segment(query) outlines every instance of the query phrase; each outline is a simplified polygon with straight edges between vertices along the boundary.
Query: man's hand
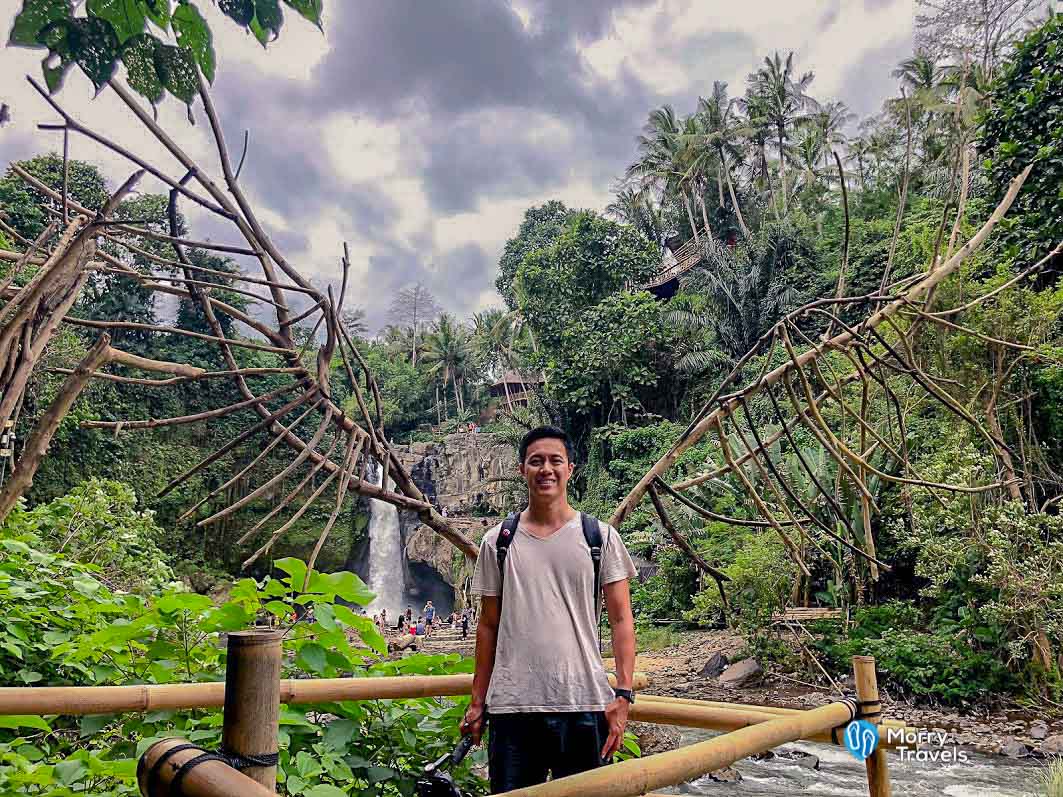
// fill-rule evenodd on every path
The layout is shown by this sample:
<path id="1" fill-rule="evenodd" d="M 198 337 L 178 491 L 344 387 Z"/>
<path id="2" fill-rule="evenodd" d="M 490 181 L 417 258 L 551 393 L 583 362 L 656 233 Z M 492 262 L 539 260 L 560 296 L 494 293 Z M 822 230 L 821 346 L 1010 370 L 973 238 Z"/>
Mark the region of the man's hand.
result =
<path id="1" fill-rule="evenodd" d="M 471 735 L 475 744 L 479 744 L 483 733 L 485 721 L 483 705 L 471 703 L 464 716 L 460 729 L 462 735 Z"/>
<path id="2" fill-rule="evenodd" d="M 601 758 L 606 761 L 612 758 L 622 745 L 630 708 L 630 703 L 624 698 L 618 697 L 604 710 L 609 726 L 609 735 L 601 753 Z"/>

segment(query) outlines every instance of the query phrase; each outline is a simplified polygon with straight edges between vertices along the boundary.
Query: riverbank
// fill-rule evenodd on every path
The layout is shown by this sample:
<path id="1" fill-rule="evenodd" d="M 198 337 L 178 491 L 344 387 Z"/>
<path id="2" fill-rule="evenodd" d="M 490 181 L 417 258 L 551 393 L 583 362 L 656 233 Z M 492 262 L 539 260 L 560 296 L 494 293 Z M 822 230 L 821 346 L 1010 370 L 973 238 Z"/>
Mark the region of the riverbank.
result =
<path id="1" fill-rule="evenodd" d="M 696 631 L 679 634 L 679 643 L 665 649 L 637 654 L 637 669 L 650 675 L 652 685 L 647 691 L 652 694 L 802 709 L 813 708 L 834 701 L 838 695 L 824 678 L 815 679 L 804 673 L 775 672 L 769 664 L 761 680 L 736 688 L 725 686 L 715 677 L 702 676 L 702 671 L 714 654 L 721 653 L 734 663 L 746 646 L 740 636 L 728 631 Z M 891 696 L 889 689 L 880 686 L 884 716 L 918 727 L 948 735 L 948 744 L 987 754 L 997 754 L 1020 758 L 1063 752 L 1063 715 L 1032 717 L 1032 712 L 1016 710 L 968 711 L 919 705 Z M 839 686 L 847 692 L 853 688 L 849 678 L 840 681 Z"/>
<path id="2" fill-rule="evenodd" d="M 702 675 L 703 671 L 715 654 L 721 654 L 733 663 L 741 658 L 746 646 L 741 636 L 729 631 L 693 631 L 676 634 L 677 644 L 637 654 L 636 669 L 650 676 L 649 694 L 801 709 L 809 709 L 832 702 L 839 696 L 822 677 L 817 681 L 804 673 L 775 672 L 769 664 L 761 678 L 736 688 L 723 685 L 716 676 Z M 919 705 L 894 697 L 887 688 L 881 688 L 884 715 L 912 726 L 948 735 L 946 744 L 989 755 L 1002 755 L 1012 758 L 1028 758 L 1063 752 L 1063 715 L 1034 718 L 1028 710 L 967 711 Z M 457 653 L 471 657 L 474 647 L 473 635 L 462 641 L 458 633 L 443 629 L 419 644 L 419 650 L 434 653 Z M 851 680 L 843 679 L 838 685 L 847 692 L 852 690 Z"/>

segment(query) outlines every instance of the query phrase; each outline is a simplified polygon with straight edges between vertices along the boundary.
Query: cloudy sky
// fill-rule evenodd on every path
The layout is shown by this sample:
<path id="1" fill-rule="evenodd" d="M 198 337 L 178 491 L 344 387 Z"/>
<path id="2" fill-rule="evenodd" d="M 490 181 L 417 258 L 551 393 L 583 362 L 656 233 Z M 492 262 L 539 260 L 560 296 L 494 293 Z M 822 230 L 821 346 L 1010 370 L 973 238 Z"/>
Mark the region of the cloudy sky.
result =
<path id="1" fill-rule="evenodd" d="M 745 76 L 768 52 L 794 50 L 798 69 L 816 71 L 812 93 L 820 99 L 844 99 L 861 116 L 873 112 L 895 87 L 889 71 L 911 51 L 913 0 L 764 0 L 742 4 L 717 0 L 474 0 L 326 0 L 325 35 L 290 11 L 279 39 L 265 51 L 204 0 L 198 2 L 213 27 L 219 66 L 213 93 L 230 142 L 237 148 L 246 129 L 252 143 L 241 180 L 270 233 L 295 265 L 319 285 L 338 280 L 341 243 L 350 243 L 353 266 L 353 301 L 367 308 L 372 326 L 386 322 L 387 292 L 417 281 L 425 282 L 446 309 L 461 315 L 500 303 L 493 286 L 498 256 L 528 206 L 557 197 L 570 206 L 604 209 L 611 186 L 633 156 L 635 140 L 650 108 L 669 102 L 684 114 L 720 79 L 740 94 Z M 0 129 L 0 165 L 61 145 L 57 134 L 37 133 L 35 124 L 56 119 L 21 76 L 38 74 L 42 50 L 0 49 L 0 100 L 11 106 L 13 122 Z M 108 91 L 95 98 L 89 81 L 72 71 L 59 98 L 76 116 L 180 176 L 181 172 Z M 197 126 L 188 125 L 183 105 L 168 97 L 159 108 L 160 121 L 191 155 L 213 168 L 217 164 L 197 107 Z M 75 140 L 72 155 L 96 162 L 114 183 L 128 175 L 130 167 L 84 139 Z M 185 206 L 194 237 L 239 244 L 230 228 Z M 0 30 L 8 31 L 18 2 L 7 0 L 0 11 Z"/>

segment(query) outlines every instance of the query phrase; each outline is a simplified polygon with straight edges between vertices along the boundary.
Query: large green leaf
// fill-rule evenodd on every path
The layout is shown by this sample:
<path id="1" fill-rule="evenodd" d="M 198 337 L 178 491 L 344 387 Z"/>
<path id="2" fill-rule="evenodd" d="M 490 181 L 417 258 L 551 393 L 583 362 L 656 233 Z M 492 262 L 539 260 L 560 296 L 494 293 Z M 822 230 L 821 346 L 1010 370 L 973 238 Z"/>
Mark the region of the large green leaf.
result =
<path id="1" fill-rule="evenodd" d="M 120 43 L 124 42 L 133 37 L 143 33 L 146 22 L 146 12 L 140 0 L 88 0 L 86 7 L 90 14 L 105 20 L 111 24 Z"/>
<path id="2" fill-rule="evenodd" d="M 191 105 L 198 90 L 198 82 L 196 76 L 196 65 L 190 52 L 184 48 L 158 43 L 154 53 L 154 66 L 163 86 L 173 95 L 187 104 Z"/>
<path id="3" fill-rule="evenodd" d="M 214 604 L 208 596 L 187 592 L 180 593 L 169 593 L 158 600 L 156 606 L 159 610 L 168 614 L 180 610 L 199 612 L 209 608 Z"/>
<path id="4" fill-rule="evenodd" d="M 122 50 L 122 58 L 127 70 L 127 79 L 130 86 L 154 105 L 164 97 L 165 89 L 155 67 L 155 51 L 158 41 L 149 34 L 142 34 L 127 41 Z"/>
<path id="5" fill-rule="evenodd" d="M 278 36 L 283 22 L 283 17 L 278 0 L 254 0 L 255 10 L 255 17 L 249 27 L 263 46 Z"/>
<path id="6" fill-rule="evenodd" d="M 326 651 L 321 645 L 312 642 L 303 645 L 298 652 L 296 659 L 296 664 L 309 672 L 320 674 L 326 669 Z"/>
<path id="7" fill-rule="evenodd" d="M 21 10 L 16 16 L 11 31 L 8 44 L 31 47 L 45 46 L 38 37 L 42 30 L 47 27 L 50 23 L 71 18 L 72 5 L 68 0 L 25 0 Z"/>
<path id="8" fill-rule="evenodd" d="M 323 29 L 322 22 L 323 0 L 284 0 L 285 4 L 294 9 L 305 18 L 317 25 L 319 29 Z"/>
<path id="9" fill-rule="evenodd" d="M 113 26 L 105 20 L 93 17 L 75 19 L 65 23 L 67 41 L 65 49 L 99 90 L 113 75 L 119 54 L 119 41 Z M 56 50 L 61 56 L 64 50 Z"/>
<path id="10" fill-rule="evenodd" d="M 164 31 L 168 30 L 170 23 L 170 0 L 138 0 L 147 17 L 157 26 Z"/>
<path id="11" fill-rule="evenodd" d="M 347 797 L 347 793 L 341 789 L 333 785 L 327 784 L 320 784 L 302 792 L 305 797 Z"/>
<path id="12" fill-rule="evenodd" d="M 292 590 L 298 592 L 302 590 L 302 586 L 304 582 L 307 568 L 305 562 L 293 557 L 287 557 L 275 561 L 274 566 L 278 569 L 290 575 L 289 585 Z"/>
<path id="13" fill-rule="evenodd" d="M 196 62 L 209 82 L 213 82 L 215 73 L 215 55 L 212 43 L 212 34 L 205 20 L 196 7 L 190 3 L 182 3 L 175 9 L 172 19 L 172 25 L 176 35 L 178 45 L 190 50 Z"/>
<path id="14" fill-rule="evenodd" d="M 218 5 L 222 12 L 231 18 L 241 27 L 247 27 L 255 16 L 255 9 L 254 0 L 219 0 Z"/>
<path id="15" fill-rule="evenodd" d="M 34 715 L 0 715 L 0 728 L 10 729 L 25 728 L 31 728 L 47 732 L 51 732 L 51 727 L 42 717 Z"/>

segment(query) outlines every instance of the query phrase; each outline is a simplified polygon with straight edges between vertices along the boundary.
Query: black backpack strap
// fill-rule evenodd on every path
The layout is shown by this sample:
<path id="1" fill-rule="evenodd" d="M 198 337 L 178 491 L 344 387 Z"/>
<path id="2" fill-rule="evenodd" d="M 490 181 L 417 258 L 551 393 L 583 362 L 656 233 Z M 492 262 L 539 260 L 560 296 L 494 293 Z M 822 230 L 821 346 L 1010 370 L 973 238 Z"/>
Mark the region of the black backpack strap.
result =
<path id="1" fill-rule="evenodd" d="M 504 584 L 506 559 L 509 548 L 515 536 L 519 522 L 519 512 L 513 512 L 502 522 L 496 543 L 496 554 L 500 577 L 499 588 L 499 599 L 501 603 Z"/>
<path id="2" fill-rule="evenodd" d="M 597 518 L 581 511 L 581 520 L 583 533 L 590 551 L 593 567 L 593 573 L 595 616 L 598 633 L 599 648 L 601 651 L 601 640 L 600 621 L 602 608 L 601 585 L 601 564 L 603 541 L 600 524 Z"/>

